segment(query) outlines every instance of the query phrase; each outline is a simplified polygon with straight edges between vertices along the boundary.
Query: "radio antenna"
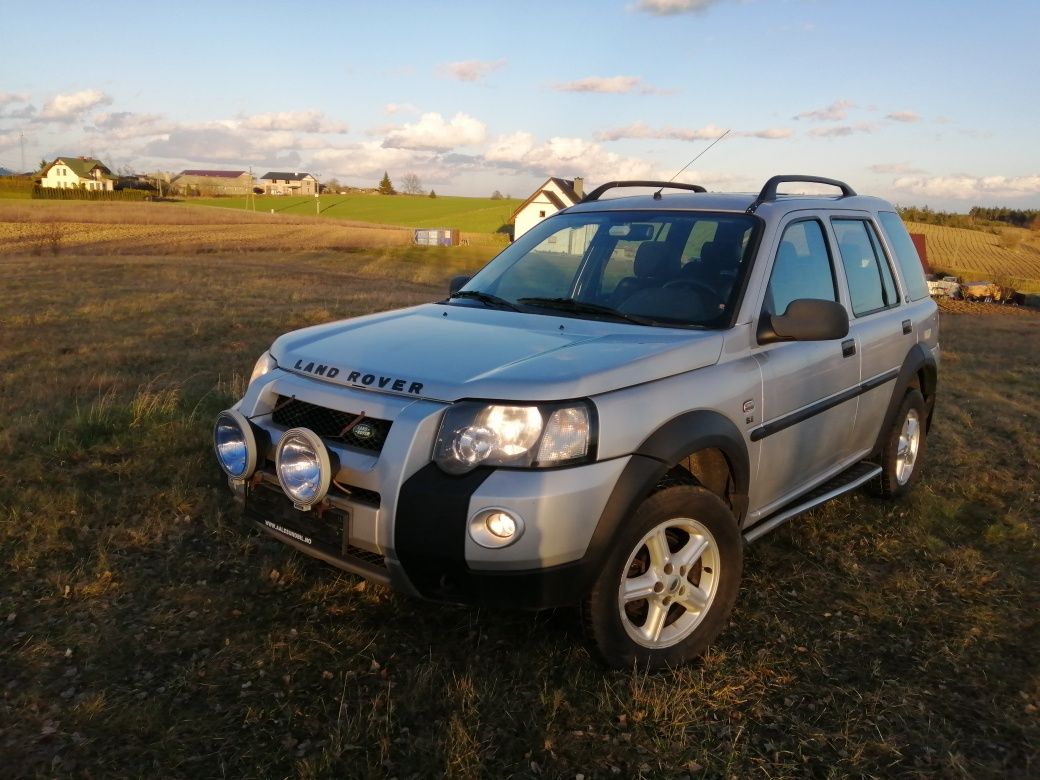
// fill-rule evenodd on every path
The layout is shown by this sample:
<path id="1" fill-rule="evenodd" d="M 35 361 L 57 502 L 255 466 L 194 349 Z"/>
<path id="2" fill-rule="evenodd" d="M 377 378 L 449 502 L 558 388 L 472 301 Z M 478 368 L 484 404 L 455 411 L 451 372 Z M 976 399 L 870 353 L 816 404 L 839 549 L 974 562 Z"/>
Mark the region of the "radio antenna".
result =
<path id="1" fill-rule="evenodd" d="M 726 129 L 723 133 L 704 149 L 695 156 L 684 166 L 671 177 L 668 181 L 669 183 L 673 181 L 682 173 L 720 141 L 730 133 L 732 129 Z M 654 198 L 659 199 L 661 194 L 663 187 L 656 192 Z"/>

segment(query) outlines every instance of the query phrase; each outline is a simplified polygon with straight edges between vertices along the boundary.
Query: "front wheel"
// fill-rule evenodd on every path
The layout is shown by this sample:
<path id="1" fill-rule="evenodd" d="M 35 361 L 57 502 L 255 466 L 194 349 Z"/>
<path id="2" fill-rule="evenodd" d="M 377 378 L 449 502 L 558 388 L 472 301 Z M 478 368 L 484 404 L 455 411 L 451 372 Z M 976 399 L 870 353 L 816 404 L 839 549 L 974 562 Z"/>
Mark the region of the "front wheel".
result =
<path id="1" fill-rule="evenodd" d="M 703 653 L 722 628 L 736 600 L 742 569 L 742 541 L 737 524 L 726 505 L 716 496 L 703 488 L 683 485 L 664 489 L 650 496 L 639 506 L 607 557 L 607 561 L 583 607 L 584 625 L 602 658 L 611 666 L 654 668 L 677 665 Z"/>

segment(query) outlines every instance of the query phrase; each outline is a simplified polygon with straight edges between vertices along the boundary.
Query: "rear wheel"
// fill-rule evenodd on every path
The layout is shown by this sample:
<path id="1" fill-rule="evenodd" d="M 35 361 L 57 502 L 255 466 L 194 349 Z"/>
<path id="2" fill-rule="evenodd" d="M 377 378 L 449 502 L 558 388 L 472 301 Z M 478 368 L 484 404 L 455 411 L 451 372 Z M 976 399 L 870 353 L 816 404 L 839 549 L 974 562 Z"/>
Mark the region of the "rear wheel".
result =
<path id="1" fill-rule="evenodd" d="M 916 389 L 911 389 L 906 394 L 890 430 L 881 460 L 880 494 L 886 497 L 899 497 L 906 494 L 917 480 L 925 451 L 926 440 L 925 436 L 926 406 L 922 394 Z"/>
<path id="2" fill-rule="evenodd" d="M 679 664 L 704 652 L 722 628 L 736 600 L 742 569 L 742 539 L 732 514 L 719 498 L 703 488 L 683 485 L 659 490 L 640 505 L 616 544 L 582 609 L 585 627 L 603 659 L 611 666 L 657 668 Z"/>

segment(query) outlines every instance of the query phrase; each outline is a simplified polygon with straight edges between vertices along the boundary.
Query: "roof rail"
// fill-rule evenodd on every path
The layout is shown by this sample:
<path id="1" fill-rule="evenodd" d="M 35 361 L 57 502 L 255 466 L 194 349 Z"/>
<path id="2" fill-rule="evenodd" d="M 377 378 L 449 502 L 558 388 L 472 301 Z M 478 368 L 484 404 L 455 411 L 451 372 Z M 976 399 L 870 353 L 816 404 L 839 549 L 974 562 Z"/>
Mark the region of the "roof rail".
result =
<path id="1" fill-rule="evenodd" d="M 598 187 L 583 197 L 581 203 L 596 201 L 607 191 L 614 188 L 635 187 L 655 187 L 659 190 L 653 195 L 656 200 L 661 198 L 660 190 L 666 188 L 681 189 L 701 193 L 708 191 L 703 187 L 695 184 L 655 181 L 611 181 Z"/>
<path id="2" fill-rule="evenodd" d="M 765 202 L 776 200 L 778 195 L 777 191 L 779 184 L 796 182 L 822 184 L 832 186 L 840 189 L 843 197 L 855 196 L 857 194 L 847 183 L 834 179 L 808 175 L 778 175 L 772 177 L 766 182 L 755 201 L 747 208 L 746 213 L 750 214 L 754 213 L 758 206 Z"/>

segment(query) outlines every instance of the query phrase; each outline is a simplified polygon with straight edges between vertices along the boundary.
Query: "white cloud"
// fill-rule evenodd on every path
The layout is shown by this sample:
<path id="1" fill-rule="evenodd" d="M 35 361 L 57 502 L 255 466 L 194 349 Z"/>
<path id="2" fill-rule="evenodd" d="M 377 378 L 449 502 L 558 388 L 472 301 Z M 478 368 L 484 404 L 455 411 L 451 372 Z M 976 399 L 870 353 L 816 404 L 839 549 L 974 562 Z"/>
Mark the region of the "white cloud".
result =
<path id="1" fill-rule="evenodd" d="M 21 141 L 21 134 L 17 131 L 0 131 L 0 149 L 12 148 L 18 146 Z"/>
<path id="2" fill-rule="evenodd" d="M 713 125 L 708 125 L 702 128 L 696 129 L 675 128 L 667 125 L 659 128 L 652 128 L 639 120 L 631 125 L 599 131 L 596 135 L 597 140 L 610 141 L 625 139 L 662 139 L 687 141 L 713 139 L 719 137 L 726 130 Z"/>
<path id="3" fill-rule="evenodd" d="M 635 5 L 629 6 L 629 10 L 645 12 L 661 16 L 689 13 L 702 13 L 723 0 L 639 0 Z"/>
<path id="4" fill-rule="evenodd" d="M 870 166 L 869 170 L 874 173 L 885 174 L 919 175 L 925 173 L 923 169 L 916 168 L 907 163 L 882 163 Z"/>
<path id="5" fill-rule="evenodd" d="M 747 131 L 737 131 L 735 134 L 739 136 L 758 138 L 768 140 L 780 140 L 789 138 L 794 135 L 794 131 L 789 128 L 773 127 L 759 130 Z"/>
<path id="6" fill-rule="evenodd" d="M 297 170 L 301 159 L 294 136 L 290 133 L 266 135 L 249 134 L 215 123 L 208 125 L 182 126 L 171 129 L 167 134 L 144 145 L 138 152 L 143 156 L 208 164 L 215 163 L 243 168 L 253 165 L 265 165 L 276 168 Z"/>
<path id="7" fill-rule="evenodd" d="M 375 186 L 384 171 L 391 172 L 391 178 L 399 172 L 407 171 L 416 173 L 423 180 L 437 182 L 448 180 L 459 172 L 442 165 L 436 156 L 429 153 L 397 148 L 389 148 L 376 141 L 358 143 L 320 149 L 312 157 L 313 164 L 327 176 L 335 176 L 357 181 L 371 180 L 371 186 Z"/>
<path id="8" fill-rule="evenodd" d="M 867 123 L 860 123 L 855 125 L 842 125 L 827 127 L 822 127 L 814 128 L 809 131 L 809 135 L 820 138 L 828 138 L 845 137 L 859 133 L 871 133 L 875 129 L 873 124 Z"/>
<path id="9" fill-rule="evenodd" d="M 383 142 L 383 147 L 430 151 L 447 151 L 455 148 L 474 145 L 482 143 L 486 137 L 486 124 L 473 117 L 460 112 L 447 121 L 440 113 L 424 113 L 416 123 L 404 125 L 389 132 Z"/>
<path id="10" fill-rule="evenodd" d="M 595 76 L 568 82 L 555 84 L 551 87 L 556 91 L 567 92 L 574 92 L 620 94 L 636 93 L 641 94 L 661 94 L 667 92 L 651 85 L 645 84 L 639 76 L 619 76 L 605 77 Z"/>
<path id="11" fill-rule="evenodd" d="M 42 119 L 64 122 L 69 122 L 77 120 L 86 112 L 97 107 L 112 104 L 112 98 L 98 89 L 89 89 L 70 94 L 58 94 L 45 103 L 40 115 Z"/>
<path id="12" fill-rule="evenodd" d="M 418 113 L 419 109 L 415 105 L 408 103 L 388 103 L 383 108 L 384 113 L 391 115 L 394 115 L 400 113 L 407 113 L 411 114 Z"/>
<path id="13" fill-rule="evenodd" d="M 484 155 L 485 160 L 506 169 L 543 176 L 555 175 L 568 177 L 578 175 L 583 176 L 590 181 L 603 181 L 617 179 L 639 179 L 659 175 L 648 161 L 638 158 L 626 157 L 607 151 L 601 146 L 580 138 L 554 137 L 539 145 L 530 133 L 519 132 L 496 138 Z"/>
<path id="14" fill-rule="evenodd" d="M 812 121 L 839 121 L 844 120 L 847 116 L 849 109 L 856 107 L 854 103 L 847 100 L 839 100 L 823 108 L 803 112 L 794 116 L 794 119 L 808 119 Z"/>
<path id="15" fill-rule="evenodd" d="M 923 197 L 947 199 L 968 202 L 992 202 L 996 199 L 1010 199 L 1040 196 L 1040 174 L 1016 177 L 994 176 L 979 177 L 961 174 L 949 176 L 921 177 L 906 176 L 896 179 L 893 186 L 896 190 Z"/>
<path id="16" fill-rule="evenodd" d="M 459 80 L 469 82 L 481 81 L 491 72 L 505 66 L 505 59 L 490 61 L 470 60 L 448 63 L 442 67 L 442 71 L 448 75 Z"/>
<path id="17" fill-rule="evenodd" d="M 344 123 L 328 119 L 323 112 L 316 110 L 305 110 L 256 114 L 245 118 L 241 121 L 241 126 L 248 129 L 266 131 L 291 131 L 313 133 L 329 133 L 342 134 L 348 132 L 348 126 Z"/>
<path id="18" fill-rule="evenodd" d="M 23 93 L 0 92 L 0 106 L 12 103 L 28 103 L 31 99 L 30 95 Z"/>
<path id="19" fill-rule="evenodd" d="M 667 125 L 659 128 L 654 128 L 638 121 L 630 125 L 601 131 L 595 136 L 598 141 L 614 141 L 624 139 L 657 139 L 686 141 L 715 140 L 725 133 L 726 129 L 712 124 L 696 129 L 676 128 Z M 759 130 L 737 130 L 729 132 L 730 137 L 744 137 L 774 140 L 787 138 L 793 136 L 793 131 L 786 128 L 768 128 Z"/>
<path id="20" fill-rule="evenodd" d="M 898 111 L 887 114 L 885 118 L 892 121 L 907 123 L 915 123 L 921 121 L 921 117 L 915 112 L 907 110 Z"/>
<path id="21" fill-rule="evenodd" d="M 131 112 L 98 113 L 91 118 L 96 129 L 108 139 L 125 140 L 166 134 L 176 127 L 162 116 L 157 114 L 139 114 Z"/>

